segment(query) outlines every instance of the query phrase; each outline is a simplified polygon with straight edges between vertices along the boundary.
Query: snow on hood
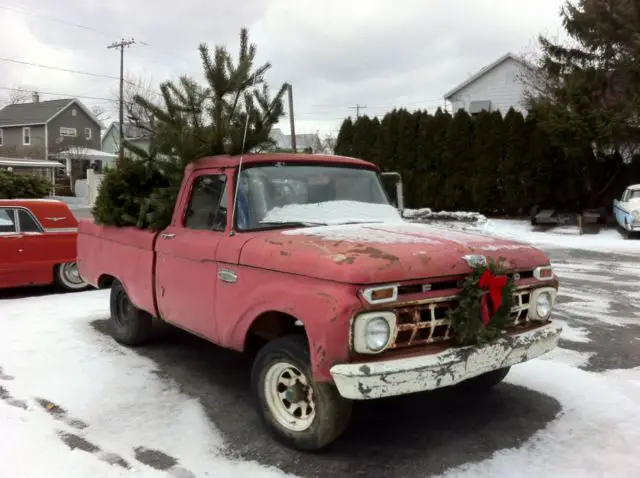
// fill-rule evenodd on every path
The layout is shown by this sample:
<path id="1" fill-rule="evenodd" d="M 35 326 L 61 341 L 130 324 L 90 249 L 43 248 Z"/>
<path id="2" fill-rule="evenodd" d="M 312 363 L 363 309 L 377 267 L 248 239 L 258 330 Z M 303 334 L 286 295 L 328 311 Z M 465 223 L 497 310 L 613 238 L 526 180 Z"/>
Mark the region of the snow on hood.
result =
<path id="1" fill-rule="evenodd" d="M 549 263 L 548 256 L 531 245 L 475 233 L 464 232 L 430 225 L 401 222 L 347 224 L 298 228 L 289 230 L 267 231 L 259 233 L 244 245 L 240 259 L 241 264 L 253 267 L 351 284 L 373 284 L 436 277 L 467 275 L 471 270 L 463 258 L 467 254 L 481 254 L 496 260 L 505 259 L 510 269 L 529 270 Z"/>
<path id="2" fill-rule="evenodd" d="M 263 223 L 276 223 L 293 222 L 316 223 L 332 225 L 350 223 L 393 222 L 404 222 L 397 209 L 390 205 L 344 200 L 307 204 L 292 204 L 271 209 L 262 220 Z"/>

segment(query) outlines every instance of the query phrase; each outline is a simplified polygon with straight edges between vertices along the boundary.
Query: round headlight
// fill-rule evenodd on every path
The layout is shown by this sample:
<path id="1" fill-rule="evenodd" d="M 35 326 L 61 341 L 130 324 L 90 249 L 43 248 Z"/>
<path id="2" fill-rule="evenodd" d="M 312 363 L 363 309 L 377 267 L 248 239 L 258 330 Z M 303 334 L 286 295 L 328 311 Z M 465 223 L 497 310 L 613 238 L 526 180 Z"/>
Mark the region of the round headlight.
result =
<path id="1" fill-rule="evenodd" d="M 536 308 L 536 314 L 541 318 L 546 318 L 550 314 L 551 310 L 551 295 L 547 292 L 543 292 L 538 295 L 535 306 Z"/>
<path id="2" fill-rule="evenodd" d="M 383 349 L 387 344 L 389 340 L 391 330 L 388 322 L 383 318 L 377 317 L 368 321 L 365 328 L 365 342 L 368 348 L 373 352 L 377 352 Z"/>

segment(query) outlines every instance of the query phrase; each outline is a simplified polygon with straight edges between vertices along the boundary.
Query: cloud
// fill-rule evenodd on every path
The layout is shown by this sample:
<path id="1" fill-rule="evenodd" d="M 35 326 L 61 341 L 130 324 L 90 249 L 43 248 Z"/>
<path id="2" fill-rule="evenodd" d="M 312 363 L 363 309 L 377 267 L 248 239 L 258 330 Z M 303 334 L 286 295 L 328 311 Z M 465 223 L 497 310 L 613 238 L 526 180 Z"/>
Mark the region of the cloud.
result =
<path id="1" fill-rule="evenodd" d="M 257 42 L 260 61 L 270 61 L 273 66 L 268 78 L 274 89 L 283 82 L 292 82 L 294 90 L 297 132 L 337 129 L 342 118 L 355 112 L 348 107 L 358 103 L 369 106 L 362 112 L 380 116 L 395 106 L 433 109 L 443 105 L 443 94 L 473 73 L 508 51 L 520 53 L 530 50 L 538 33 L 556 35 L 560 30 L 559 9 L 563 0 L 449 0 L 445 2 L 433 0 L 244 0 L 231 2 L 148 0 L 86 0 L 80 3 L 60 0 L 54 5 L 43 0 L 28 0 L 27 6 L 45 14 L 64 19 L 64 23 L 40 16 L 28 16 L 29 22 L 14 14 L 11 20 L 1 8 L 0 50 L 6 56 L 114 75 L 118 74 L 118 55 L 106 45 L 125 36 L 133 36 L 139 43 L 127 50 L 125 62 L 127 70 L 156 83 L 186 73 L 201 77 L 197 46 L 204 41 L 211 45 L 225 43 L 233 54 L 237 51 L 239 29 L 247 25 L 252 41 Z M 41 88 L 63 88 L 81 95 L 114 97 L 118 82 L 62 73 L 51 73 L 0 63 L 1 72 L 10 71 L 12 81 L 26 80 L 40 84 Z M 86 28 L 68 25 L 74 22 Z M 286 120 L 282 126 L 288 131 Z"/>

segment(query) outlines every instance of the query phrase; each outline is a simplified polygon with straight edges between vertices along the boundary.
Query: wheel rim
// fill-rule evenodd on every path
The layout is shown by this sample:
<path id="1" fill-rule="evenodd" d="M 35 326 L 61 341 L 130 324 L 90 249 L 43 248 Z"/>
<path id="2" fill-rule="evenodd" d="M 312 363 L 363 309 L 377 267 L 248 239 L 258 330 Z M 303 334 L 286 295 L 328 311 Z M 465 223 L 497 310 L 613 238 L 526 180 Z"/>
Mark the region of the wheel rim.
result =
<path id="1" fill-rule="evenodd" d="M 266 402 L 272 415 L 279 424 L 290 431 L 304 431 L 311 426 L 316 416 L 313 390 L 306 376 L 290 363 L 279 362 L 272 365 L 267 371 L 264 382 Z"/>
<path id="2" fill-rule="evenodd" d="M 62 274 L 64 279 L 70 284 L 76 286 L 84 285 L 84 281 L 80 275 L 77 263 L 67 263 L 62 265 Z"/>
<path id="3" fill-rule="evenodd" d="M 113 318 L 118 325 L 122 327 L 126 327 L 129 322 L 129 315 L 132 308 L 132 305 L 125 293 L 121 291 L 118 295 L 116 301 L 116 310 Z"/>

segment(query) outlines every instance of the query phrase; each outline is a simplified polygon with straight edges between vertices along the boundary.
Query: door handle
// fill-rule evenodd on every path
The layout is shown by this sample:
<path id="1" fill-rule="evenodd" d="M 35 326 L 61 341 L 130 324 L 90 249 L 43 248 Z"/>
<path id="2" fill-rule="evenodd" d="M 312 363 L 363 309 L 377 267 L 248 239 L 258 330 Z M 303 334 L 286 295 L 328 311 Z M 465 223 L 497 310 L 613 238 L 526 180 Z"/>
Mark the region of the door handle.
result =
<path id="1" fill-rule="evenodd" d="M 176 236 L 175 234 L 169 233 L 162 233 L 160 236 L 161 239 L 166 239 L 166 240 L 175 238 Z"/>

